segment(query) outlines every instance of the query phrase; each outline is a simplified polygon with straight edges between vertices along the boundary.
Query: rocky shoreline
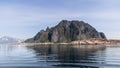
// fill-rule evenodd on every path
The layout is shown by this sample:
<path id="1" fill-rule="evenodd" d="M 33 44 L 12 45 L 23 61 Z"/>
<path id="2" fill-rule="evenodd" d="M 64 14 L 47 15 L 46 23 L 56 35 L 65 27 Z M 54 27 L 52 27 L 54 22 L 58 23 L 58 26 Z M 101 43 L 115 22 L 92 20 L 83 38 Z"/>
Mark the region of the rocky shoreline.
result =
<path id="1" fill-rule="evenodd" d="M 120 40 L 110 40 L 98 38 L 91 38 L 93 39 L 84 40 L 80 40 L 71 42 L 71 44 L 86 45 L 96 45 L 109 44 L 116 44 L 120 43 Z"/>
<path id="2" fill-rule="evenodd" d="M 38 45 L 45 44 L 43 45 L 48 45 L 52 44 L 50 45 L 55 44 L 65 44 L 78 45 L 101 45 L 114 44 L 119 44 L 120 42 L 120 40 L 110 40 L 98 38 L 90 38 L 92 39 L 84 40 L 79 40 L 66 43 L 67 42 L 63 43 L 65 42 L 61 43 L 55 43 L 51 42 L 39 43 L 34 42 L 32 43 L 20 42 L 22 43 L 14 43 L 16 44 L 20 45 L 18 44 L 29 45 Z"/>

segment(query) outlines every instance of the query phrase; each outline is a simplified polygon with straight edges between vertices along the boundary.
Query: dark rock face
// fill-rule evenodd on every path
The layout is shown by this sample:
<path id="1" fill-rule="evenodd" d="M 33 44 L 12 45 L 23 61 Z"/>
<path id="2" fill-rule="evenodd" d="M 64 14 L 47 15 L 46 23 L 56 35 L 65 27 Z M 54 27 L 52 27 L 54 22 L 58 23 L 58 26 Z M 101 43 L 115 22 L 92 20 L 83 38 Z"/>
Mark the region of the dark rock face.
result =
<path id="1" fill-rule="evenodd" d="M 101 38 L 105 38 L 106 40 L 106 37 L 104 33 L 103 32 L 99 32 Z"/>
<path id="2" fill-rule="evenodd" d="M 39 31 L 37 35 L 34 35 L 36 36 L 31 39 L 25 41 L 29 42 L 31 40 L 34 42 L 68 42 L 78 40 L 83 40 L 91 38 L 106 38 L 104 34 L 105 33 L 99 32 L 93 27 L 87 23 L 86 23 L 82 21 L 73 20 L 73 21 L 62 20 L 59 24 L 54 27 L 50 28 L 48 28 L 44 31 L 45 30 L 41 30 L 40 33 Z"/>

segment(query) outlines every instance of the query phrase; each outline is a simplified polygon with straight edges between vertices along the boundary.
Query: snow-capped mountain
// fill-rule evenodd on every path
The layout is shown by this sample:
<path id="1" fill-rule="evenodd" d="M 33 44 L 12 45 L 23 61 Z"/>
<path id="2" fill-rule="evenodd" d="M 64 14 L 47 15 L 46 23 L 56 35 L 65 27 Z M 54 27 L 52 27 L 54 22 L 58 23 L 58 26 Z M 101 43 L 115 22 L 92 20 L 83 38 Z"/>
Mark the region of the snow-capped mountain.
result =
<path id="1" fill-rule="evenodd" d="M 0 44 L 12 43 L 21 42 L 22 42 L 22 40 L 14 38 L 7 36 L 3 36 L 5 37 L 1 37 L 0 40 Z"/>

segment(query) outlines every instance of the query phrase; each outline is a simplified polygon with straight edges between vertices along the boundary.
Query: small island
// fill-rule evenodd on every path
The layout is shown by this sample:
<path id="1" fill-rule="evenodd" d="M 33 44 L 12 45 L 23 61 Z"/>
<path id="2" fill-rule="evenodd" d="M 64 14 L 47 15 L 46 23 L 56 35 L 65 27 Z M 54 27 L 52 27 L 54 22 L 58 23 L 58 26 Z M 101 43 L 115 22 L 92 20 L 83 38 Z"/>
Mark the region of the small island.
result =
<path id="1" fill-rule="evenodd" d="M 48 27 L 47 26 L 46 30 L 42 30 L 39 32 L 32 38 L 26 40 L 25 43 L 33 43 L 48 44 L 52 44 L 56 43 L 63 44 L 75 44 L 88 45 L 88 44 L 92 45 L 95 44 L 93 45 L 100 44 L 109 44 L 115 42 L 115 39 L 114 41 L 112 40 L 107 40 L 107 39 L 104 33 L 102 32 L 97 31 L 96 29 L 89 24 L 84 22 L 85 21 L 71 20 L 73 21 L 63 20 L 61 21 L 59 22 L 61 23 L 57 23 L 59 24 L 55 26 L 50 28 Z"/>

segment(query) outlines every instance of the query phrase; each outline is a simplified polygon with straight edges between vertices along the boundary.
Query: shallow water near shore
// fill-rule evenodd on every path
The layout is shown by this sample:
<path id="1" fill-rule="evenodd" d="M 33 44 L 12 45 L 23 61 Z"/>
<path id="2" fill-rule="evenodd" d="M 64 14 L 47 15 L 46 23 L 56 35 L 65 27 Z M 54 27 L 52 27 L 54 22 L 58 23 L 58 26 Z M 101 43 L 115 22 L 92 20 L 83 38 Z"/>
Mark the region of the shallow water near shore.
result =
<path id="1" fill-rule="evenodd" d="M 120 68 L 120 47 L 109 47 L 101 45 L 29 45 L 0 45 L 0 68 Z"/>

